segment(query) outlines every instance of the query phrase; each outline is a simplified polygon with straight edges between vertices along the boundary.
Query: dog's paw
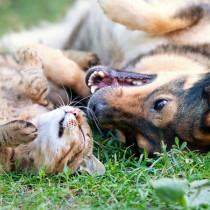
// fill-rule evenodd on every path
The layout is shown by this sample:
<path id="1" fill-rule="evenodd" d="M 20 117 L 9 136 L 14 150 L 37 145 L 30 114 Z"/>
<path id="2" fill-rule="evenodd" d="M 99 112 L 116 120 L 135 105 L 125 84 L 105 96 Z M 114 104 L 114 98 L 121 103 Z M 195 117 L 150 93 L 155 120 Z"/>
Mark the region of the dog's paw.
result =
<path id="1" fill-rule="evenodd" d="M 101 8 L 102 8 L 106 15 L 110 15 L 108 14 L 114 9 L 115 11 L 115 8 L 113 7 L 115 3 L 115 1 L 119 1 L 117 0 L 112 1 L 114 0 L 98 0 L 98 2 Z"/>
<path id="2" fill-rule="evenodd" d="M 84 70 L 87 70 L 92 67 L 96 65 L 99 65 L 100 64 L 100 60 L 99 58 L 95 53 L 89 52 L 90 53 L 86 53 L 86 55 L 84 57 L 83 62 L 81 62 L 81 65 Z"/>
<path id="3" fill-rule="evenodd" d="M 134 6 L 133 5 L 133 1 L 129 0 L 98 0 L 98 2 L 100 6 L 104 12 L 106 16 L 110 19 L 115 22 L 120 22 L 118 23 L 124 24 L 124 22 L 127 22 L 127 18 L 131 18 L 130 13 L 131 10 L 135 10 Z M 142 1 L 144 0 L 140 0 Z M 123 23 L 122 21 L 123 19 Z"/>
<path id="4" fill-rule="evenodd" d="M 98 56 L 94 53 L 92 52 L 78 51 L 70 50 L 66 50 L 68 51 L 63 51 L 64 56 L 75 62 L 79 65 L 81 69 L 86 70 L 87 70 L 91 67 L 95 65 L 96 65 L 100 64 L 100 60 Z"/>

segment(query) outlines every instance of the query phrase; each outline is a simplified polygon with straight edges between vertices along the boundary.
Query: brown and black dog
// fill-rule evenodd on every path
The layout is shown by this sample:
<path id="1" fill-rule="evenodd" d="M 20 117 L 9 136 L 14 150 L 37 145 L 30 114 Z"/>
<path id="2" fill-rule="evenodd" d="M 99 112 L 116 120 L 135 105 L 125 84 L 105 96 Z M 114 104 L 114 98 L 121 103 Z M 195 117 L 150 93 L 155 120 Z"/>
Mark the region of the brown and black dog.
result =
<path id="1" fill-rule="evenodd" d="M 113 68 L 102 66 L 97 66 L 90 69 L 86 78 L 86 82 L 94 93 L 89 102 L 89 106 L 94 112 L 101 126 L 107 128 L 113 128 L 119 131 L 120 137 L 127 145 L 131 145 L 135 149 L 139 148 L 144 149 L 149 153 L 161 150 L 160 141 L 164 140 L 170 150 L 176 136 L 181 142 L 186 141 L 189 148 L 206 152 L 210 151 L 210 1 L 204 1 L 200 0 L 194 1 L 169 1 L 165 0 L 161 1 L 125 0 L 99 0 L 100 4 L 108 17 L 113 20 L 126 26 L 132 30 L 141 30 L 145 32 L 143 39 L 150 44 L 146 39 L 154 40 L 160 37 L 164 40 L 163 44 L 159 44 L 152 49 L 136 55 L 131 59 L 123 64 L 119 70 Z"/>
<path id="2" fill-rule="evenodd" d="M 68 48 L 95 52 L 99 57 L 103 66 L 92 67 L 87 74 L 86 81 L 92 92 L 94 93 L 89 102 L 89 106 L 94 112 L 101 126 L 118 130 L 122 140 L 135 148 L 141 148 L 150 153 L 160 150 L 160 141 L 164 140 L 169 149 L 174 142 L 174 138 L 178 137 L 181 141 L 187 141 L 190 148 L 204 152 L 210 150 L 210 22 L 210 0 L 204 0 L 97 0 L 83 0 L 71 9 L 63 22 L 29 32 L 14 33 L 5 35 L 0 41 L 0 49 L 6 48 L 12 52 L 22 45 L 41 43 L 52 47 L 64 49 Z"/>

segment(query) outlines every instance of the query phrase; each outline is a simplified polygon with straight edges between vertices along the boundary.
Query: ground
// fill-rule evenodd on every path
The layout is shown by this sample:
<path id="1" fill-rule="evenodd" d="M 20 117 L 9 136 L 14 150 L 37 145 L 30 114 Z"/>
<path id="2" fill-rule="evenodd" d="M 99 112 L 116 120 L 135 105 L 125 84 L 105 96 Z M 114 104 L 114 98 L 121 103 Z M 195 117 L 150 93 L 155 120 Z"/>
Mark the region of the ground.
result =
<path id="1" fill-rule="evenodd" d="M 44 170 L 40 170 L 38 174 L 26 174 L 18 172 L 0 174 L 0 208 L 11 209 L 15 208 L 28 209 L 43 209 L 48 208 L 53 209 L 64 208 L 77 208 L 118 209 L 126 209 L 130 208 L 145 209 L 181 209 L 183 208 L 179 203 L 167 204 L 160 200 L 152 186 L 154 180 L 165 177 L 186 179 L 190 182 L 195 180 L 210 179 L 210 153 L 204 155 L 193 152 L 186 149 L 186 145 L 179 146 L 178 141 L 174 142 L 175 146 L 170 152 L 166 152 L 165 145 L 163 145 L 163 152 L 157 155 L 156 159 L 148 158 L 146 152 L 138 157 L 134 157 L 130 149 L 125 147 L 113 136 L 111 131 L 103 139 L 100 133 L 96 131 L 94 132 L 95 146 L 94 154 L 106 165 L 106 174 L 98 177 L 93 177 L 86 174 L 76 174 L 70 177 L 68 169 L 57 175 L 47 175 Z M 52 21 L 59 20 L 65 12 L 71 2 L 70 0 L 37 0 L 32 2 L 27 0 L 0 0 L 0 20 L 1 24 L 0 31 L 1 35 L 11 30 L 20 30 L 23 26 L 28 27 L 32 25 L 37 25 L 43 18 Z M 198 209 L 210 209 L 209 205 L 201 205 Z"/>

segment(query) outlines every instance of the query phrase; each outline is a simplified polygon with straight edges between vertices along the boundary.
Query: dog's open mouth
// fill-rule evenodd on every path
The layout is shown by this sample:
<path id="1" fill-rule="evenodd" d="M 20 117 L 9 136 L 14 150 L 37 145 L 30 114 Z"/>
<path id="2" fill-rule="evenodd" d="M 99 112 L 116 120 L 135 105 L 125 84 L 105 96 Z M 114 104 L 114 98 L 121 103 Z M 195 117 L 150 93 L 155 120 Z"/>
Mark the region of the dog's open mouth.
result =
<path id="1" fill-rule="evenodd" d="M 151 75 L 139 74 L 131 72 L 128 72 L 116 70 L 106 67 L 102 66 L 98 66 L 90 69 L 87 74 L 86 79 L 86 84 L 91 88 L 91 92 L 94 93 L 98 90 L 109 86 L 140 86 L 148 83 L 155 78 L 155 75 Z"/>

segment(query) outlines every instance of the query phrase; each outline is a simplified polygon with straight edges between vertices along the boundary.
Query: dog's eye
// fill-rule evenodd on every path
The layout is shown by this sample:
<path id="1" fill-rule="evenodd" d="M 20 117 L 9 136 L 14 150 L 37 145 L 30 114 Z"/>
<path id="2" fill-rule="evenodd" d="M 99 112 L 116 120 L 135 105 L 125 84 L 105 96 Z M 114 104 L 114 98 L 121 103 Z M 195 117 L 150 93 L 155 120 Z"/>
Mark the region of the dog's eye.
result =
<path id="1" fill-rule="evenodd" d="M 167 100 L 163 99 L 156 101 L 154 105 L 154 110 L 159 111 L 161 111 L 163 108 L 168 102 Z"/>

